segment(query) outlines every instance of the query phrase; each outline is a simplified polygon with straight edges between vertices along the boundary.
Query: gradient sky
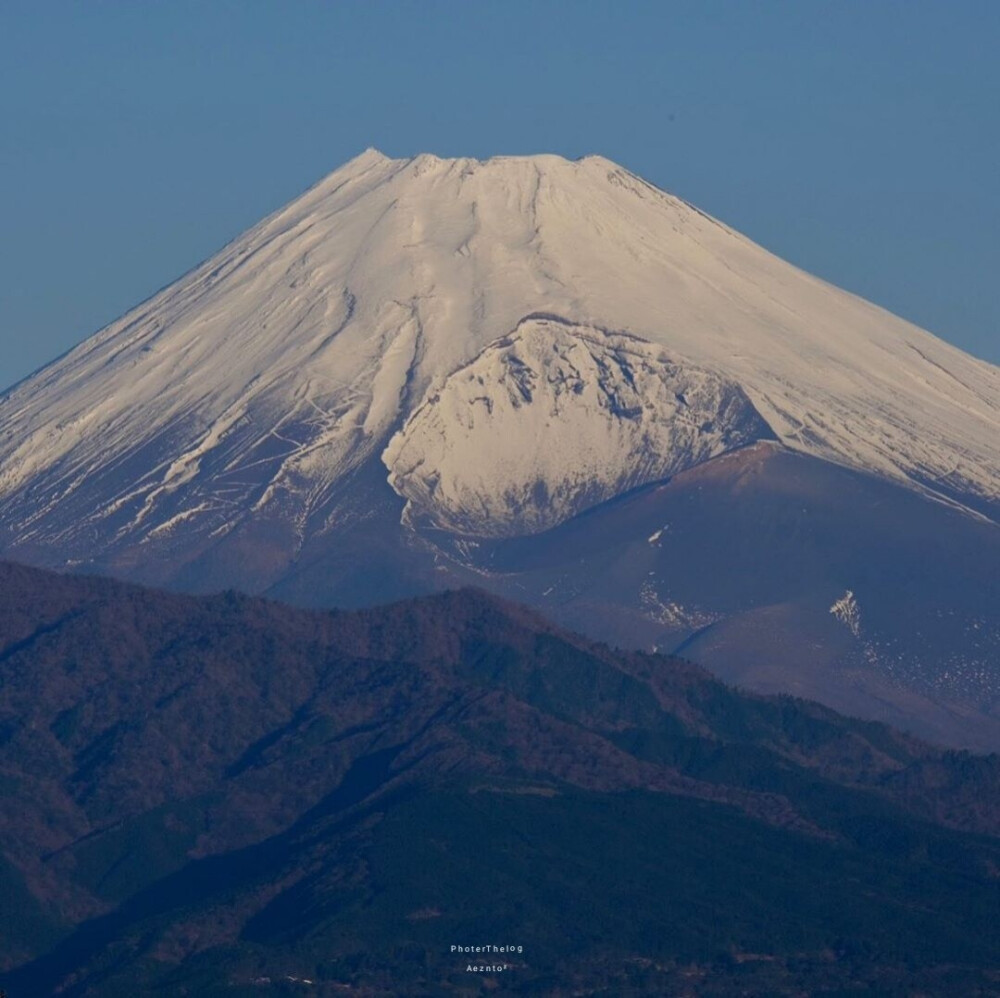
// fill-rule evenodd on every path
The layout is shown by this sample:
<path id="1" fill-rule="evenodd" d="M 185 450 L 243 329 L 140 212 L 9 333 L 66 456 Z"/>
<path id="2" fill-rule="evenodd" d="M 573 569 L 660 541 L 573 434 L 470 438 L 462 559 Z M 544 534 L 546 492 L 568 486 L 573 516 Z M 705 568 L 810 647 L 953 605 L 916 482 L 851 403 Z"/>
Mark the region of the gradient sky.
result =
<path id="1" fill-rule="evenodd" d="M 515 2 L 271 2 L 69 3 L 5 0 L 0 9 L 0 387 L 26 375 L 190 268 L 248 226 L 371 144 L 394 157 L 429 151 L 443 156 L 554 152 L 570 157 L 599 152 L 707 210 L 792 262 L 897 312 L 979 356 L 1000 363 L 1000 57 L 1000 3 L 913 0 L 848 2 Z"/>

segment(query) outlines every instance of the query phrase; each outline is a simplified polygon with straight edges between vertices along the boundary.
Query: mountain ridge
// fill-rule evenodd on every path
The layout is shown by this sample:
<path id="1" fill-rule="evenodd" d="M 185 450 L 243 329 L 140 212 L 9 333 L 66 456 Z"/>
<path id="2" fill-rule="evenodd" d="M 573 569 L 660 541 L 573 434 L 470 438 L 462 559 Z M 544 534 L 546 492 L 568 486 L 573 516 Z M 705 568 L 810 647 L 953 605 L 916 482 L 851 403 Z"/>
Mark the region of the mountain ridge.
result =
<path id="1" fill-rule="evenodd" d="M 740 694 L 684 660 L 610 649 L 554 627 L 532 610 L 468 589 L 356 612 L 309 612 L 234 593 L 194 597 L 0 562 L 0 774 L 10 804 L 0 815 L 0 878 L 23 910 L 0 937 L 1 985 L 13 993 L 103 996 L 161 990 L 209 995 L 237 987 L 281 993 L 289 973 L 333 994 L 349 985 L 360 994 L 419 993 L 461 984 L 465 964 L 448 953 L 454 939 L 519 936 L 526 947 L 511 994 L 525 981 L 551 994 L 572 982 L 625 994 L 674 990 L 694 968 L 723 996 L 755 987 L 924 983 L 930 994 L 948 992 L 939 975 L 986 987 L 1000 957 L 986 917 L 1000 863 L 999 758 L 944 751 L 878 724 L 851 719 L 807 701 Z M 645 984 L 626 975 L 638 960 L 661 964 Z M 766 954 L 760 965 L 736 973 L 732 962 L 745 952 Z M 619 922 L 620 905 L 645 917 Z"/>

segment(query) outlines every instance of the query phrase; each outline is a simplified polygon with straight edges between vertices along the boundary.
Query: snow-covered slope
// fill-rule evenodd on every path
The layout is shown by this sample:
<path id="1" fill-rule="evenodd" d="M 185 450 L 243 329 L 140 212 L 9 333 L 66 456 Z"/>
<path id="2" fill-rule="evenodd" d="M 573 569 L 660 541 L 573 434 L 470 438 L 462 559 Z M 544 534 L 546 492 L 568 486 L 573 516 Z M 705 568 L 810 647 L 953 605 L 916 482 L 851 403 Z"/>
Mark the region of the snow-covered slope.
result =
<path id="1" fill-rule="evenodd" d="M 884 311 L 797 270 L 696 209 L 597 156 L 572 162 L 556 157 L 392 160 L 370 149 L 223 249 L 214 257 L 0 398 L 0 550 L 46 563 L 139 564 L 161 549 L 181 561 L 261 519 L 276 525 L 273 543 L 294 556 L 315 536 L 344 528 L 351 477 L 376 467 L 432 523 L 505 533 L 550 525 L 595 500 L 738 443 L 750 421 L 794 449 L 925 486 L 991 512 L 1000 496 L 1000 372 Z M 620 367 L 612 391 L 643 411 L 642 427 L 601 403 L 594 373 L 627 342 L 649 362 L 633 385 Z M 729 398 L 736 428 L 696 429 L 676 397 L 691 385 L 709 424 Z M 514 362 L 528 363 L 544 383 L 536 405 L 513 409 Z M 548 380 L 582 362 L 579 396 Z M 469 378 L 483 378 L 483 397 L 498 405 L 496 422 L 485 421 Z M 559 320 L 521 324 L 536 312 Z M 521 503 L 528 484 L 541 502 Z"/>
<path id="2" fill-rule="evenodd" d="M 545 317 L 529 317 L 520 323 L 515 333 L 494 343 L 435 390 L 392 439 L 383 456 L 393 488 L 408 499 L 404 517 L 462 534 L 509 536 L 542 531 L 591 506 L 648 482 L 663 479 L 729 450 L 771 436 L 768 428 L 736 384 L 691 366 L 676 366 L 660 349 L 640 339 Z"/>

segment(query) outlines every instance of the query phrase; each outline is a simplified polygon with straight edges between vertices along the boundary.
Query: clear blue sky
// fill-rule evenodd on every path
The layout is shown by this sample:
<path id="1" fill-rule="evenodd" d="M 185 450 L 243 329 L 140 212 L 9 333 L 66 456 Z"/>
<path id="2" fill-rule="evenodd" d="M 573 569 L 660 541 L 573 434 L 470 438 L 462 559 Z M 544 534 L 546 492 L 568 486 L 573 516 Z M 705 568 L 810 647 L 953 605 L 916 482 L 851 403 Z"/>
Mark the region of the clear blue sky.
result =
<path id="1" fill-rule="evenodd" d="M 596 151 L 697 204 L 789 260 L 897 312 L 978 355 L 1000 363 L 1000 4 L 990 0 L 787 2 L 472 2 L 142 2 L 65 3 L 6 0 L 0 6 L 0 386 L 25 375 L 178 276 L 243 229 L 370 144 L 393 156 L 557 152 L 570 158 Z"/>

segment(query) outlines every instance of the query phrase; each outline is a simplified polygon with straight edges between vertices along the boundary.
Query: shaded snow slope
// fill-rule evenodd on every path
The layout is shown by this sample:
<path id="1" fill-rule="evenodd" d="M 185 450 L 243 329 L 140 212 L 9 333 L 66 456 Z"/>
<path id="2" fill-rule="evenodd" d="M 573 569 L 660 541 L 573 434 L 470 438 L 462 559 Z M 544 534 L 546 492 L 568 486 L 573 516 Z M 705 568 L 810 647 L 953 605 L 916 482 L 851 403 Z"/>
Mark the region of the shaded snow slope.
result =
<path id="1" fill-rule="evenodd" d="M 553 156 L 444 160 L 428 155 L 394 161 L 370 149 L 237 239 L 208 261 L 0 398 L 0 548 L 54 564 L 68 558 L 87 561 L 154 542 L 208 545 L 261 516 L 282 524 L 282 544 L 294 548 L 343 522 L 338 496 L 352 473 L 371 465 L 410 416 L 402 441 L 424 439 L 434 407 L 428 400 L 457 391 L 456 372 L 471 364 L 488 367 L 504 348 L 489 349 L 532 313 L 546 313 L 582 327 L 620 330 L 662 349 L 684 377 L 736 384 L 782 442 L 804 452 L 928 486 L 990 510 L 1000 494 L 1000 372 L 884 311 L 793 268 L 701 212 L 598 156 L 572 162 Z M 564 504 L 521 523 L 527 530 L 580 508 L 586 494 L 567 478 L 563 456 L 541 451 L 531 473 Z M 615 435 L 598 406 L 591 455 L 589 469 L 602 497 L 626 482 L 614 449 L 637 441 Z M 649 377 L 650 424 L 673 446 L 698 449 L 668 427 L 676 414 L 665 379 Z M 451 524 L 464 499 L 425 492 L 419 499 L 437 522 Z M 406 453 L 397 439 L 389 455 Z"/>

